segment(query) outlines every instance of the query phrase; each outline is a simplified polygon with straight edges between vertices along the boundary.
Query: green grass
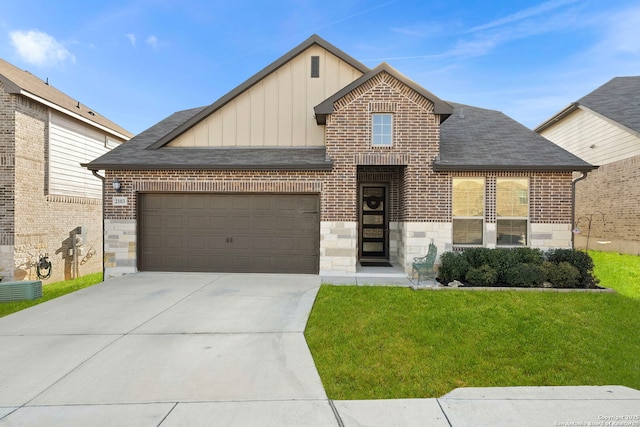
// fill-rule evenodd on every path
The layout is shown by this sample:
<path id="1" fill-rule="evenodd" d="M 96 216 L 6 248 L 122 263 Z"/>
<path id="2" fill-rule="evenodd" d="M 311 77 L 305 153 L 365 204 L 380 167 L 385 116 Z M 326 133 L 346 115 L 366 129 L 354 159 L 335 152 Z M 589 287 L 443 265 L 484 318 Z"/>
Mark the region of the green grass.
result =
<path id="1" fill-rule="evenodd" d="M 30 300 L 7 302 L 0 303 L 0 318 L 13 313 L 30 307 L 64 295 L 93 285 L 102 282 L 102 273 L 94 273 L 70 280 L 51 283 L 43 286 L 43 297 L 36 300 Z"/>
<path id="2" fill-rule="evenodd" d="M 470 292 L 458 291 L 434 292 L 388 287 L 344 287 L 322 286 L 316 300 L 305 333 L 328 396 L 333 399 L 369 399 L 438 397 L 458 387 L 594 385 L 617 384 L 640 389 L 640 258 L 615 254 L 592 253 L 601 285 L 616 289 L 618 293 Z"/>

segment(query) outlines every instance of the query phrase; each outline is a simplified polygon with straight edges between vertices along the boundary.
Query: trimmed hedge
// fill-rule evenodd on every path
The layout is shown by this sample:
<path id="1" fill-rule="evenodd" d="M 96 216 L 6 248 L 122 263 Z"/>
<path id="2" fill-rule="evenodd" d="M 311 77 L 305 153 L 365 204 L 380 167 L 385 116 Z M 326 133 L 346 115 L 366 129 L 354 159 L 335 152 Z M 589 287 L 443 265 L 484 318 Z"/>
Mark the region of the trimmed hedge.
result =
<path id="1" fill-rule="evenodd" d="M 446 252 L 441 255 L 441 266 L 438 273 L 438 280 L 445 285 L 455 280 L 474 286 L 525 287 L 536 287 L 549 286 L 565 288 L 596 288 L 598 281 L 593 275 L 593 262 L 586 252 L 570 249 L 556 249 L 545 252 L 536 248 L 471 248 L 460 252 Z"/>

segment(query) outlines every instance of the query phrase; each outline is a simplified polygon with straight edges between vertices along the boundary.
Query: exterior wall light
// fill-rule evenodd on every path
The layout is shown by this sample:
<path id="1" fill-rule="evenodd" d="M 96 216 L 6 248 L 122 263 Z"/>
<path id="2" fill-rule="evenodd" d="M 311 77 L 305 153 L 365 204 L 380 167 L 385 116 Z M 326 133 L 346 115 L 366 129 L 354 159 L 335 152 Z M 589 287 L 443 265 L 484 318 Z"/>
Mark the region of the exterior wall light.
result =
<path id="1" fill-rule="evenodd" d="M 122 188 L 122 185 L 118 178 L 114 178 L 112 182 L 112 186 L 115 191 L 115 192 L 120 193 Z"/>

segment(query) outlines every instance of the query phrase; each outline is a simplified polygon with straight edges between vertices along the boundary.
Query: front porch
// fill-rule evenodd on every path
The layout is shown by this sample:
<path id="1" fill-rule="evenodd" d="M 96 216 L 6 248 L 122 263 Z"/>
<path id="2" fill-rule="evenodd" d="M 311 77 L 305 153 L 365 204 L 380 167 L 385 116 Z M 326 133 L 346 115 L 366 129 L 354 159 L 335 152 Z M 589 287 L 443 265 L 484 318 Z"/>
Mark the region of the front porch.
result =
<path id="1" fill-rule="evenodd" d="M 429 244 L 433 242 L 438 248 L 438 255 L 451 248 L 451 222 L 432 222 L 426 215 L 418 220 L 407 220 L 405 166 L 357 166 L 356 215 L 357 221 L 321 222 L 320 277 L 345 277 L 347 282 L 353 283 L 353 278 L 375 277 L 397 279 L 402 283 L 410 285 L 409 280 L 404 280 L 411 271 L 412 258 L 426 255 Z M 389 262 L 391 267 L 362 266 L 362 261 Z"/>

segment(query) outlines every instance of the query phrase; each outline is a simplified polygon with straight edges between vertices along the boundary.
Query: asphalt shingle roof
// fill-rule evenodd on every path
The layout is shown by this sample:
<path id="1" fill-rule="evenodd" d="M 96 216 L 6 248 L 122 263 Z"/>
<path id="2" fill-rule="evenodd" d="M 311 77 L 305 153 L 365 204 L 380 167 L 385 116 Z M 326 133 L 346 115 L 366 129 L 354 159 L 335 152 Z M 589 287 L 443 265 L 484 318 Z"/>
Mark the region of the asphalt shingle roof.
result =
<path id="1" fill-rule="evenodd" d="M 434 162 L 434 169 L 443 171 L 450 170 L 563 170 L 576 171 L 594 169 L 591 165 L 498 111 L 449 102 L 454 108 L 454 112 L 441 126 L 440 157 Z"/>
<path id="2" fill-rule="evenodd" d="M 333 162 L 327 157 L 325 148 L 188 148 L 168 147 L 152 148 L 154 144 L 201 112 L 206 106 L 175 113 L 116 148 L 87 164 L 82 165 L 92 170 L 153 170 L 176 169 L 203 170 L 250 170 L 273 169 L 301 170 L 310 169 L 319 170 L 331 169 Z"/>
<path id="3" fill-rule="evenodd" d="M 629 77 L 618 77 L 614 78 L 600 87 L 578 100 L 577 103 L 590 109 L 635 131 L 640 132 L 640 76 L 633 76 Z"/>
<path id="4" fill-rule="evenodd" d="M 327 115 L 333 113 L 333 102 L 380 72 L 389 73 L 433 102 L 436 113 L 447 119 L 442 122 L 440 155 L 433 165 L 435 170 L 560 170 L 564 171 L 591 170 L 592 166 L 499 112 L 465 105 L 445 102 L 407 78 L 387 64 L 382 64 L 372 71 L 320 38 L 314 35 L 285 55 L 209 106 L 177 112 L 115 149 L 86 165 L 91 170 L 114 169 L 147 170 L 171 169 L 216 170 L 245 169 L 331 170 L 332 162 L 324 148 L 253 148 L 249 147 L 227 148 L 182 148 L 166 146 L 171 140 L 197 124 L 222 106 L 313 44 L 319 44 L 364 73 L 361 77 L 316 107 L 316 115 Z"/>
<path id="5" fill-rule="evenodd" d="M 106 128 L 127 139 L 133 136 L 130 132 L 85 105 L 74 99 L 37 77 L 27 71 L 22 70 L 7 62 L 0 58 L 0 81 L 5 85 L 5 92 L 25 95 L 25 92 L 40 98 L 57 106 L 69 113 L 79 115 L 84 119 Z"/>

